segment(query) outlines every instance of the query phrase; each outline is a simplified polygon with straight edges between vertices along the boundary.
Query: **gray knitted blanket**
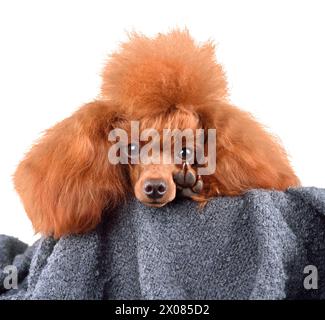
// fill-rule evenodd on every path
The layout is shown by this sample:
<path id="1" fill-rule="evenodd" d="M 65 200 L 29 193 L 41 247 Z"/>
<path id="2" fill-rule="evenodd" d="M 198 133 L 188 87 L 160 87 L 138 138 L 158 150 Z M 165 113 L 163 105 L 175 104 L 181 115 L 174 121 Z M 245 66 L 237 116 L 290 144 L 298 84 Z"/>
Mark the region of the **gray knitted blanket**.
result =
<path id="1" fill-rule="evenodd" d="M 134 200 L 110 215 L 104 215 L 102 222 L 93 232 L 84 235 L 64 237 L 55 242 L 52 238 L 42 238 L 30 247 L 11 237 L 0 236 L 0 299 L 290 299 L 307 298 L 318 299 L 325 298 L 325 189 L 309 188 L 293 188 L 285 192 L 253 190 L 240 197 L 221 197 L 209 202 L 202 212 L 198 213 L 197 204 L 189 200 L 180 200 L 159 209 L 149 208 Z M 4 268 L 11 264 L 18 275 L 18 288 L 8 288 L 8 278 L 15 274 Z"/>

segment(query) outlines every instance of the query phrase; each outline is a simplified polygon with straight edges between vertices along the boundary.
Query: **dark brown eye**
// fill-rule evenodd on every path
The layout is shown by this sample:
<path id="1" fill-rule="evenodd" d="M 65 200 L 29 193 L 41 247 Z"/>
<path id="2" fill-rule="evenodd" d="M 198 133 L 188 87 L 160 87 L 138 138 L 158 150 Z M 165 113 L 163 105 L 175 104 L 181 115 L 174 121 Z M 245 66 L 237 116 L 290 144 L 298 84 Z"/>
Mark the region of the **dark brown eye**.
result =
<path id="1" fill-rule="evenodd" d="M 183 147 L 180 152 L 179 155 L 182 160 L 188 160 L 192 159 L 193 155 L 193 153 L 192 149 L 191 149 L 184 147 Z"/>
<path id="2" fill-rule="evenodd" d="M 134 143 L 130 143 L 128 146 L 128 157 L 131 158 L 137 157 L 139 154 L 139 147 L 138 145 Z"/>

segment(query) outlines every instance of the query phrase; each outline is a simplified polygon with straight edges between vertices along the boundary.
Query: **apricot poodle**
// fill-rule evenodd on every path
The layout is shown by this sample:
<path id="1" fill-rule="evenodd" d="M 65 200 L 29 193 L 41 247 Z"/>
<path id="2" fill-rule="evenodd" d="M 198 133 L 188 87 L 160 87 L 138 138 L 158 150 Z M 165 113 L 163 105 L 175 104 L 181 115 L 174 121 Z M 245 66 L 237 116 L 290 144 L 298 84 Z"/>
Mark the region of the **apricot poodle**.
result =
<path id="1" fill-rule="evenodd" d="M 285 151 L 278 141 L 247 113 L 230 104 L 227 98 L 227 83 L 221 65 L 215 61 L 214 45 L 210 42 L 198 45 L 186 31 L 177 30 L 151 38 L 132 33 L 129 41 L 123 44 L 118 52 L 112 54 L 103 72 L 103 80 L 100 98 L 82 107 L 70 117 L 55 125 L 33 146 L 19 165 L 14 176 L 14 183 L 36 231 L 56 237 L 73 233 L 82 233 L 92 229 L 99 223 L 103 212 L 109 212 L 126 201 L 131 195 L 148 205 L 159 207 L 171 202 L 179 193 L 203 204 L 213 197 L 239 195 L 250 189 L 257 188 L 284 190 L 289 187 L 299 185 L 299 181 L 290 165 Z M 191 129 L 216 130 L 216 165 L 213 173 L 200 176 L 197 171 L 200 166 L 195 161 L 178 163 L 123 163 L 112 164 L 108 159 L 109 150 L 114 143 L 108 139 L 109 133 L 118 127 L 130 133 L 130 121 L 138 121 L 140 133 L 150 127 L 161 133 L 165 128 L 182 130 Z M 142 147 L 130 140 L 126 149 L 129 159 Z M 182 146 L 180 158 L 195 157 L 194 151 Z"/>

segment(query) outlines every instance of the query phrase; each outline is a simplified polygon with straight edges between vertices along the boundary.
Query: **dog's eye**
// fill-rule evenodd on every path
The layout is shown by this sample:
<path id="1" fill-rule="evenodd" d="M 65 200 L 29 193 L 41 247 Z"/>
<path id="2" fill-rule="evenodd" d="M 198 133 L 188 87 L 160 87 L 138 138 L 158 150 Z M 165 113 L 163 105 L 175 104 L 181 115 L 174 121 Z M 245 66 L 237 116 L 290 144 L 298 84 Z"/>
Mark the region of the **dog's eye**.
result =
<path id="1" fill-rule="evenodd" d="M 180 158 L 183 160 L 189 160 L 191 159 L 193 155 L 193 151 L 190 149 L 185 147 L 183 148 L 182 148 L 179 154 Z"/>
<path id="2" fill-rule="evenodd" d="M 134 143 L 130 143 L 128 146 L 128 157 L 131 158 L 136 157 L 139 153 L 139 147 L 138 145 Z"/>

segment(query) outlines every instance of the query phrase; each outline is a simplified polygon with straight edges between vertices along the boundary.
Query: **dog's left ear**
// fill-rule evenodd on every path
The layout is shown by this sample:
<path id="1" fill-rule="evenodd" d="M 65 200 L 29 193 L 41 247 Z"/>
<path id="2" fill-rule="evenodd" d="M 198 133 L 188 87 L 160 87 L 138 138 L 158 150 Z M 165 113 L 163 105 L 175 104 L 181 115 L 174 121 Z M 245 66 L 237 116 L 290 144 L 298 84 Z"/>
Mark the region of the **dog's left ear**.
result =
<path id="1" fill-rule="evenodd" d="M 216 169 L 215 173 L 210 176 L 203 177 L 211 195 L 239 195 L 248 190 L 258 188 L 284 190 L 289 187 L 298 186 L 300 183 L 291 166 L 285 151 L 279 142 L 258 123 L 250 114 L 239 109 L 225 102 L 220 102 L 209 105 L 200 107 L 197 111 L 206 129 L 211 128 L 216 129 L 217 134 Z"/>
<path id="2" fill-rule="evenodd" d="M 85 232 L 95 227 L 101 219 L 102 212 L 105 207 L 113 208 L 123 200 L 128 191 L 127 176 L 122 166 L 109 164 L 108 151 L 110 144 L 108 140 L 108 132 L 115 127 L 121 127 L 125 121 L 116 111 L 115 107 L 106 103 L 97 101 L 84 106 L 70 117 L 59 123 L 47 131 L 37 144 L 33 146 L 24 159 L 19 165 L 14 176 L 14 184 L 23 202 L 26 211 L 32 222 L 36 232 L 40 232 L 47 235 L 52 235 L 56 238 L 66 234 Z"/>

